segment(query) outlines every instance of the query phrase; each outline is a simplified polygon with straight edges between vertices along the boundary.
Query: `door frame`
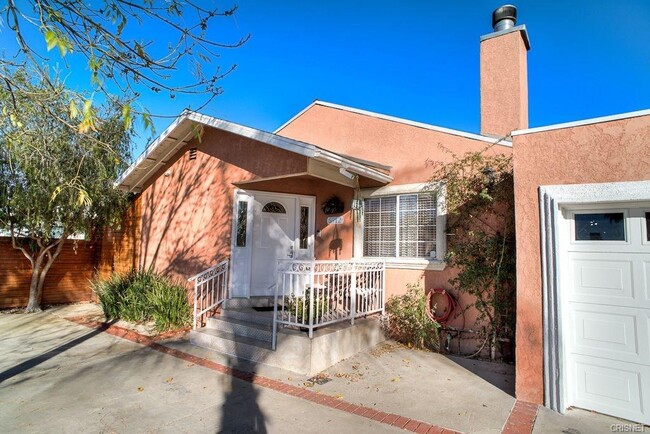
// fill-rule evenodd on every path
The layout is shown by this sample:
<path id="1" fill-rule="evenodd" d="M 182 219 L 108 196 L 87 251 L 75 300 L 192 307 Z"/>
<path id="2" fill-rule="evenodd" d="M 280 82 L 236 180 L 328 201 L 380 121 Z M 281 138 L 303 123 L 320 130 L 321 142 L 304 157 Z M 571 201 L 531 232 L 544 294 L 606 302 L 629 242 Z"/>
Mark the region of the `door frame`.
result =
<path id="1" fill-rule="evenodd" d="M 236 188 L 234 194 L 233 210 L 231 228 L 231 254 L 230 273 L 231 277 L 229 291 L 229 298 L 234 298 L 233 292 L 236 292 L 236 298 L 250 298 L 250 287 L 252 272 L 252 256 L 254 244 L 253 229 L 255 223 L 255 202 L 262 197 L 279 197 L 295 199 L 295 226 L 299 232 L 300 222 L 300 208 L 305 205 L 311 209 L 308 224 L 308 248 L 304 254 L 305 258 L 314 259 L 316 196 L 293 194 L 256 190 L 247 190 Z M 246 247 L 236 247 L 237 231 L 237 213 L 238 203 L 241 199 L 248 202 L 247 210 Z M 293 241 L 295 253 L 306 249 L 299 249 L 299 236 L 295 236 Z"/>
<path id="2" fill-rule="evenodd" d="M 562 313 L 561 289 L 566 284 L 563 280 L 565 275 L 562 265 L 565 248 L 567 224 L 563 215 L 564 209 L 586 206 L 593 208 L 606 208 L 607 206 L 630 207 L 642 206 L 642 203 L 650 201 L 650 181 L 636 181 L 595 184 L 581 184 L 546 186 L 539 186 L 540 228 L 541 262 L 542 268 L 543 369 L 544 383 L 544 405 L 556 411 L 565 412 L 570 402 L 567 388 L 566 369 L 564 365 L 565 353 L 563 346 Z"/>

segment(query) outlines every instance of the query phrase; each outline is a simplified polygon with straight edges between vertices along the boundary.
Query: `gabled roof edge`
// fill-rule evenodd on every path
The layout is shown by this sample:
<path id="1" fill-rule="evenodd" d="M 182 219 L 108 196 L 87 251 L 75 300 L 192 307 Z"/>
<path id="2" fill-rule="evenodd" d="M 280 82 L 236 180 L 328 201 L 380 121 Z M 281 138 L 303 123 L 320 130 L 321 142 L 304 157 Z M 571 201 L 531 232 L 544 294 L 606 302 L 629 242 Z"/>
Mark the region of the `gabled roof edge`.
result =
<path id="1" fill-rule="evenodd" d="M 166 139 L 185 121 L 190 121 L 259 141 L 266 144 L 324 162 L 337 165 L 350 171 L 377 181 L 386 183 L 392 181 L 392 177 L 380 171 L 341 155 L 318 147 L 314 145 L 278 135 L 195 112 L 185 110 L 162 134 L 147 146 L 143 152 L 120 176 L 113 184 L 117 187 L 124 186 L 130 191 L 134 191 L 134 186 L 143 184 L 149 177 L 153 170 L 149 170 L 145 175 L 130 185 L 123 185 L 124 181 L 139 168 L 152 153 L 162 146 Z M 175 152 L 179 142 L 169 146 L 171 152 Z"/>
<path id="2" fill-rule="evenodd" d="M 319 100 L 315 100 L 273 132 L 276 134 L 314 106 L 318 105 L 376 118 L 430 130 L 471 139 L 477 140 L 508 147 L 512 146 L 511 141 L 483 135 L 442 127 L 397 117 L 374 112 Z"/>
<path id="3" fill-rule="evenodd" d="M 514 131 L 510 134 L 514 136 L 534 133 L 568 128 L 593 124 L 608 122 L 625 119 L 650 115 L 650 109 L 641 110 L 594 118 L 555 124 Z"/>

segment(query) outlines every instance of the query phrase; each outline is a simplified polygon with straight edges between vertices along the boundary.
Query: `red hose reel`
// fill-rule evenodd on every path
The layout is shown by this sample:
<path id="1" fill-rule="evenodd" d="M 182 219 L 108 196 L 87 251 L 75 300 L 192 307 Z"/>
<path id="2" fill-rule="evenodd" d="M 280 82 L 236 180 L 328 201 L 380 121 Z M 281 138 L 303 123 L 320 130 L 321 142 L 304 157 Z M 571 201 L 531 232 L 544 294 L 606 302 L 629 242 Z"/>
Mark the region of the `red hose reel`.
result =
<path id="1" fill-rule="evenodd" d="M 451 314 L 457 306 L 457 302 L 451 293 L 442 288 L 434 288 L 427 293 L 426 314 L 433 321 L 435 321 L 444 326 L 448 321 Z M 445 302 L 444 308 L 441 313 L 436 315 L 436 312 L 432 310 L 432 302 L 435 294 L 440 294 Z M 439 303 L 434 304 L 439 308 L 443 306 Z"/>

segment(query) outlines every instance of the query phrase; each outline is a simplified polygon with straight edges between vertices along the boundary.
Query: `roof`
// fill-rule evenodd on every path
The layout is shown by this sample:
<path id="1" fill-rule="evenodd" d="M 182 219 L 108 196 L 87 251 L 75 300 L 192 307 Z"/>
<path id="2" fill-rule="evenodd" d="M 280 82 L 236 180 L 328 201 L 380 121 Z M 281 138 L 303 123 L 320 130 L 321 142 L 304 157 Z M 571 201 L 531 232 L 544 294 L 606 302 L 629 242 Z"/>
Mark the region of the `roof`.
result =
<path id="1" fill-rule="evenodd" d="M 570 122 L 556 124 L 514 131 L 510 134 L 513 136 L 529 134 L 540 132 L 562 129 L 588 125 L 599 123 L 610 122 L 625 119 L 650 115 L 650 109 L 641 110 L 608 116 L 593 118 Z"/>
<path id="2" fill-rule="evenodd" d="M 396 117 L 369 111 L 346 106 L 318 100 L 315 100 L 310 104 L 274 131 L 274 133 L 278 133 L 307 111 L 316 105 L 345 111 L 371 117 L 421 128 L 443 133 L 499 145 L 509 147 L 513 146 L 510 140 L 496 138 L 496 137 L 477 134 L 462 131 L 433 125 Z"/>
<path id="3" fill-rule="evenodd" d="M 319 161 L 367 178 L 384 183 L 392 182 L 392 177 L 386 172 L 391 168 L 377 163 L 365 161 L 335 153 L 321 148 L 317 146 L 238 124 L 199 113 L 186 110 L 157 138 L 151 142 L 139 157 L 122 174 L 115 183 L 117 187 L 123 190 L 136 193 L 140 192 L 145 182 L 155 174 L 157 170 L 166 165 L 176 152 L 194 138 L 197 132 L 197 126 L 206 126 L 245 137 Z"/>

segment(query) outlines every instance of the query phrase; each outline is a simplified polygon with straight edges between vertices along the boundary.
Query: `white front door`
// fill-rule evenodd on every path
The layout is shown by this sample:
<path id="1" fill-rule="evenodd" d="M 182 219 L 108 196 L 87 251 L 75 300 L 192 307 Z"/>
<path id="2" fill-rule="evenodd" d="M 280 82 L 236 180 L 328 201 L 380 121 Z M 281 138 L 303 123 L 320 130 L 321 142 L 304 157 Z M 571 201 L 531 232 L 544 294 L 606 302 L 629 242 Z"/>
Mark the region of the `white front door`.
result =
<path id="1" fill-rule="evenodd" d="M 570 209 L 562 211 L 565 221 L 561 242 L 564 247 L 560 261 L 561 274 L 560 281 L 562 350 L 564 354 L 563 379 L 566 406 L 576 406 L 650 425 L 650 239 L 648 232 L 650 208 L 615 205 L 608 207 Z"/>
<path id="2" fill-rule="evenodd" d="M 252 266 L 250 289 L 250 296 L 272 295 L 276 282 L 276 266 L 279 259 L 293 258 L 295 251 L 296 227 L 295 215 L 296 207 L 296 199 L 289 197 L 280 197 L 273 195 L 256 195 L 254 214 Z"/>
<path id="3" fill-rule="evenodd" d="M 313 258 L 314 220 L 314 206 L 315 202 L 313 197 L 264 192 L 238 190 L 235 198 L 245 196 L 250 198 L 247 211 L 249 223 L 244 234 L 239 233 L 239 244 L 244 246 L 237 246 L 237 233 L 241 232 L 243 217 L 234 216 L 233 225 L 233 241 L 232 286 L 231 293 L 233 297 L 268 296 L 274 295 L 277 276 L 276 272 L 278 259 L 309 259 Z"/>

